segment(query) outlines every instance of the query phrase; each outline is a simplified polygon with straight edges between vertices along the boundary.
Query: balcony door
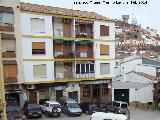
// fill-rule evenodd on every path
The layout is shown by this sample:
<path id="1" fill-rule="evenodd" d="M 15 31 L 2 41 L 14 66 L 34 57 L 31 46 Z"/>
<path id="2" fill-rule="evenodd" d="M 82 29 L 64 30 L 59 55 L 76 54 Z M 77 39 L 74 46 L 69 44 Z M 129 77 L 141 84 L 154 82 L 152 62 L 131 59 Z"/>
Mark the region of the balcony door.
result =
<path id="1" fill-rule="evenodd" d="M 64 23 L 63 26 L 63 37 L 71 37 L 71 23 Z"/>

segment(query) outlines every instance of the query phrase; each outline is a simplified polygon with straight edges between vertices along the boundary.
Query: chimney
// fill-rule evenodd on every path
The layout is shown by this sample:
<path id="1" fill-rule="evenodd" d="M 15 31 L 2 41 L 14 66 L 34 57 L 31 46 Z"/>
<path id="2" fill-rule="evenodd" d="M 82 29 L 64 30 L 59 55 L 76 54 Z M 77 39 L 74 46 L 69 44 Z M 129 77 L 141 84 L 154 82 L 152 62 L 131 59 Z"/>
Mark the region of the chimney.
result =
<path id="1" fill-rule="evenodd" d="M 128 23 L 129 17 L 129 15 L 122 15 L 123 22 Z"/>

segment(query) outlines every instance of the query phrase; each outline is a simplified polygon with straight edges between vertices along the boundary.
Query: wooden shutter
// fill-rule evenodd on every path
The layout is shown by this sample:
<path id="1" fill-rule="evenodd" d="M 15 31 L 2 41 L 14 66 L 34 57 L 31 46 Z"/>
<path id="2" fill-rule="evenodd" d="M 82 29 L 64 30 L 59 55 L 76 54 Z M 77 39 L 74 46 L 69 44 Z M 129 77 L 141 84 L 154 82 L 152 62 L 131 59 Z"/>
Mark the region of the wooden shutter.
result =
<path id="1" fill-rule="evenodd" d="M 4 78 L 13 77 L 17 77 L 18 72 L 17 69 L 17 65 L 4 65 Z"/>
<path id="2" fill-rule="evenodd" d="M 100 36 L 109 36 L 109 26 L 101 25 L 100 26 Z"/>
<path id="3" fill-rule="evenodd" d="M 79 48 L 81 49 L 79 49 L 80 51 L 81 52 L 87 52 L 87 44 L 80 44 Z"/>
<path id="4" fill-rule="evenodd" d="M 101 44 L 100 47 L 100 55 L 109 55 L 109 45 L 105 45 Z"/>
<path id="5" fill-rule="evenodd" d="M 55 50 L 56 52 L 60 52 L 63 51 L 62 43 L 55 43 Z"/>
<path id="6" fill-rule="evenodd" d="M 32 49 L 45 49 L 45 42 L 32 42 Z"/>

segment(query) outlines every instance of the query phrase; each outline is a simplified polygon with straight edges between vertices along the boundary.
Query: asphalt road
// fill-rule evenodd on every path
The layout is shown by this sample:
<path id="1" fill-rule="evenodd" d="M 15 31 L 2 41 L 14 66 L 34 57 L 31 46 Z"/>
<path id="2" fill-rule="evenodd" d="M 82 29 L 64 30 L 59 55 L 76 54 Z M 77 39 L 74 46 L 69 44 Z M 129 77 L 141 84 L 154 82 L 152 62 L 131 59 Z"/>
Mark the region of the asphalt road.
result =
<path id="1" fill-rule="evenodd" d="M 160 120 L 160 111 L 143 110 L 133 108 L 130 109 L 131 116 L 131 120 Z M 62 117 L 48 117 L 46 118 L 44 114 L 43 117 L 40 119 L 31 119 L 34 120 L 90 120 L 90 115 L 83 114 L 79 117 L 71 117 L 66 115 L 62 113 L 61 116 Z"/>

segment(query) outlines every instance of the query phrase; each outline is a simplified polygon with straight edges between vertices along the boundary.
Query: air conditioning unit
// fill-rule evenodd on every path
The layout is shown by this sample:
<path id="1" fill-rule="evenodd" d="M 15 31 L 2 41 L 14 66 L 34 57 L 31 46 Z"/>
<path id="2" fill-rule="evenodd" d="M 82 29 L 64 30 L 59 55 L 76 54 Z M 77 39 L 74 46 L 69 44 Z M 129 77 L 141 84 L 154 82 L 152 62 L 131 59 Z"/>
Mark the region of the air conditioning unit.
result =
<path id="1" fill-rule="evenodd" d="M 66 23 L 70 23 L 70 19 L 63 19 L 63 23 L 68 24 Z"/>
<path id="2" fill-rule="evenodd" d="M 85 52 L 81 52 L 80 55 L 80 57 L 85 58 L 87 57 L 87 53 Z"/>
<path id="3" fill-rule="evenodd" d="M 31 85 L 27 85 L 27 89 L 34 89 L 36 87 L 34 85 L 30 84 Z"/>
<path id="4" fill-rule="evenodd" d="M 21 85 L 15 84 L 14 86 L 13 84 L 13 89 L 16 90 L 21 90 L 21 88 L 22 90 Z"/>

